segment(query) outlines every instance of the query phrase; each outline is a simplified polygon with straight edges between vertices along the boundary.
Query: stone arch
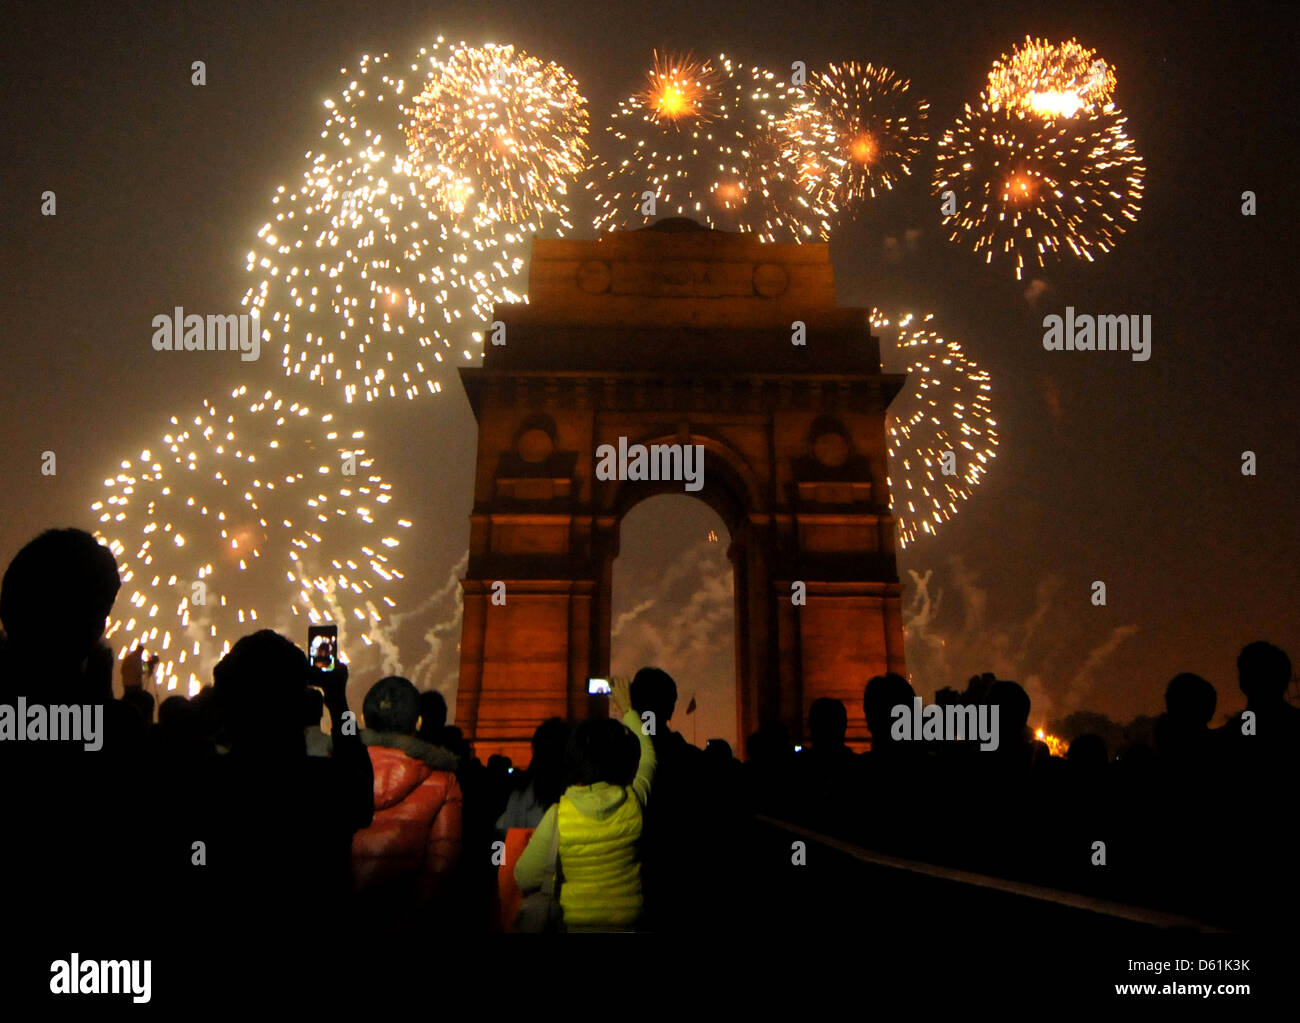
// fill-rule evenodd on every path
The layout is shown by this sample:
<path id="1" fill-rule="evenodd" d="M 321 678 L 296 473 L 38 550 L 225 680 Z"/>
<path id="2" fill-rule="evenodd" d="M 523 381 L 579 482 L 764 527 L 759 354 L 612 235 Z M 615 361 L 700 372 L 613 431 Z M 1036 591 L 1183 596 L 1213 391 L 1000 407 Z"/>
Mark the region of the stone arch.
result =
<path id="1" fill-rule="evenodd" d="M 751 511 L 763 512 L 766 505 L 757 474 L 746 461 L 743 454 L 725 441 L 706 432 L 696 431 L 684 435 L 652 433 L 629 439 L 629 443 L 646 445 L 696 444 L 703 447 L 705 455 L 704 488 L 695 495 L 712 507 L 733 531 Z M 682 492 L 682 483 L 675 481 L 647 481 L 641 482 L 615 481 L 606 487 L 600 497 L 602 505 L 621 519 L 631 508 L 647 497 L 657 493 Z"/>
<path id="2" fill-rule="evenodd" d="M 677 227 L 612 233 L 596 241 L 534 240 L 528 306 L 497 307 L 509 344 L 486 349 L 482 367 L 460 370 L 479 428 L 469 567 L 466 572 L 457 720 L 483 757 L 495 751 L 525 759 L 533 727 L 549 715 L 583 718 L 592 710 L 585 680 L 609 672 L 612 575 L 622 518 L 641 501 L 660 492 L 685 492 L 683 482 L 597 478 L 597 452 L 604 444 L 699 444 L 704 450 L 704 486 L 696 495 L 716 510 L 730 531 L 736 598 L 737 732 L 741 740 L 766 720 L 779 720 L 798 739 L 808 706 L 819 695 L 843 698 L 850 713 L 850 741 L 864 743 L 861 690 L 869 675 L 904 670 L 899 588 L 886 480 L 885 412 L 905 378 L 882 373 L 866 310 L 836 307 L 825 245 L 772 245 L 744 236 Z M 791 346 L 789 324 L 796 319 L 808 325 L 805 346 Z M 493 606 L 487 598 L 495 580 L 507 583 L 507 605 Z M 756 284 L 774 276 L 776 267 L 789 286 L 778 289 Z M 804 582 L 806 604 L 791 601 L 793 582 Z M 592 291 L 590 266 L 603 266 L 600 289 Z"/>

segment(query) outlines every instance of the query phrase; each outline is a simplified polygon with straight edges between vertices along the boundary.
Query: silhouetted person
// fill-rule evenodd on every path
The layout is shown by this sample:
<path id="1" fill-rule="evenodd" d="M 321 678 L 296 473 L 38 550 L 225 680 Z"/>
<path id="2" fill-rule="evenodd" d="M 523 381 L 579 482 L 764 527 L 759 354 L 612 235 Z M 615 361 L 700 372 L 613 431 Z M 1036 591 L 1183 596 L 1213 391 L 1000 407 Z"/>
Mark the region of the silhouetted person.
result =
<path id="1" fill-rule="evenodd" d="M 416 737 L 425 742 L 440 746 L 444 745 L 444 733 L 448 710 L 444 696 L 436 690 L 420 692 L 420 724 Z"/>
<path id="2" fill-rule="evenodd" d="M 219 746 L 223 752 L 229 747 L 224 740 L 223 729 L 214 687 L 209 684 L 201 688 L 198 693 L 190 698 L 190 705 L 195 732 L 201 738 L 213 744 L 214 749 Z"/>
<path id="3" fill-rule="evenodd" d="M 1165 695 L 1166 711 L 1157 722 L 1155 732 L 1158 754 L 1167 761 L 1175 762 L 1180 766 L 1206 765 L 1212 751 L 1213 735 L 1209 727 L 1217 705 L 1217 694 L 1213 686 L 1205 679 L 1192 673 L 1181 673 L 1173 678 L 1167 686 Z"/>
<path id="4" fill-rule="evenodd" d="M 189 701 L 186 696 L 179 694 L 173 694 L 162 701 L 158 708 L 158 719 L 157 724 L 160 729 L 187 731 L 187 723 L 189 719 Z"/>
<path id="5" fill-rule="evenodd" d="M 168 806 L 166 800 L 173 797 L 183 800 L 185 788 L 189 782 L 189 772 L 197 762 L 209 760 L 216 755 L 215 748 L 204 732 L 203 703 L 179 694 L 175 694 L 162 701 L 158 708 L 158 720 L 150 732 L 152 754 L 160 761 L 161 781 L 175 783 L 171 790 L 164 793 L 154 792 L 155 810 L 158 802 Z"/>
<path id="6" fill-rule="evenodd" d="M 487 776 L 495 797 L 504 803 L 512 787 L 511 773 L 513 768 L 513 764 L 510 758 L 502 754 L 494 754 L 489 756 L 486 766 Z"/>
<path id="7" fill-rule="evenodd" d="M 847 728 L 847 712 L 843 703 L 837 699 L 823 697 L 814 701 L 808 711 L 809 744 L 795 758 L 797 794 L 793 802 L 793 809 L 797 816 L 815 829 L 836 833 L 840 831 L 845 820 L 855 808 L 850 804 L 851 794 L 859 783 L 856 770 L 858 757 L 844 744 Z"/>
<path id="8" fill-rule="evenodd" d="M 222 908 L 230 913 L 254 912 L 266 921 L 308 914 L 311 906 L 343 904 L 351 888 L 351 848 L 353 832 L 371 823 L 373 811 L 373 774 L 371 762 L 346 705 L 347 665 L 341 662 L 329 673 L 311 668 L 305 653 L 285 637 L 266 629 L 238 640 L 213 671 L 216 694 L 231 751 L 214 762 L 209 797 L 197 821 L 189 822 L 189 834 L 210 835 L 207 870 Z M 321 687 L 332 724 L 333 752 L 331 758 L 307 757 L 303 727 L 303 690 L 309 683 Z"/>
<path id="9" fill-rule="evenodd" d="M 458 757 L 457 779 L 463 795 L 462 831 L 463 853 L 453 881 L 449 883 L 459 901 L 454 910 L 467 928 L 483 934 L 494 926 L 493 904 L 496 890 L 497 869 L 492 860 L 492 843 L 496 841 L 495 822 L 505 807 L 507 793 L 499 790 L 487 768 L 474 753 L 473 749 L 458 726 L 446 726 L 442 731 L 442 747 Z"/>
<path id="10" fill-rule="evenodd" d="M 458 757 L 461 761 L 463 766 L 468 761 L 478 762 L 468 741 L 464 738 L 463 731 L 457 726 L 447 726 L 441 730 L 442 740 L 440 745 Z"/>
<path id="11" fill-rule="evenodd" d="M 979 749 L 967 762 L 976 768 L 972 778 L 988 795 L 974 815 L 967 833 L 972 841 L 974 860 L 982 869 L 1006 876 L 1028 876 L 1031 872 L 1043 870 L 1045 857 L 1038 844 L 1050 839 L 1031 819 L 1026 809 L 1048 803 L 1051 781 L 1050 749 L 1035 737 L 1028 725 L 1032 702 L 1023 687 L 1014 681 L 997 679 L 987 689 L 990 726 L 993 708 L 997 709 L 997 749 Z"/>
<path id="12" fill-rule="evenodd" d="M 998 707 L 999 736 L 997 750 L 987 751 L 990 756 L 995 757 L 1008 769 L 1027 776 L 1046 762 L 1051 756 L 1046 744 L 1036 739 L 1027 725 L 1032 705 L 1029 696 L 1017 682 L 997 679 L 988 690 L 989 705 Z"/>
<path id="13" fill-rule="evenodd" d="M 911 712 L 915 693 L 910 683 L 900 675 L 893 672 L 871 678 L 864 689 L 863 708 L 871 738 L 871 753 L 888 755 L 905 751 L 901 741 L 894 739 L 891 732 L 894 721 L 893 712 L 895 707 L 906 706 Z"/>
<path id="14" fill-rule="evenodd" d="M 153 723 L 156 700 L 148 685 L 157 666 L 157 658 L 152 656 L 146 664 L 144 649 L 137 648 L 129 652 L 121 662 L 121 675 L 123 686 L 122 702 L 136 711 L 145 725 Z"/>
<path id="15" fill-rule="evenodd" d="M 1237 660 L 1239 685 L 1247 700 L 1247 711 L 1254 715 L 1253 725 L 1248 724 L 1241 713 L 1224 725 L 1224 732 L 1235 744 L 1239 755 L 1249 762 L 1257 760 L 1292 766 L 1300 750 L 1300 710 L 1286 702 L 1285 695 L 1291 680 L 1292 665 L 1289 656 L 1275 645 L 1260 641 L 1249 644 L 1242 649 Z"/>
<path id="16" fill-rule="evenodd" d="M 632 708 L 641 719 L 637 730 L 647 732 L 655 752 L 655 799 L 645 813 L 645 830 L 641 845 L 644 868 L 646 907 L 644 927 L 670 930 L 684 925 L 684 919 L 699 903 L 699 888 L 706 883 L 704 862 L 709 854 L 688 857 L 686 851 L 694 843 L 712 843 L 714 821 L 707 820 L 711 800 L 719 797 L 706 782 L 708 765 L 702 752 L 670 727 L 678 699 L 677 684 L 665 670 L 645 666 L 636 672 L 628 689 Z"/>
<path id="17" fill-rule="evenodd" d="M 1258 641 L 1244 646 L 1237 659 L 1239 685 L 1247 700 L 1247 710 L 1229 719 L 1220 732 L 1227 763 L 1220 786 L 1210 794 L 1215 804 L 1234 806 L 1233 841 L 1221 840 L 1220 851 L 1236 881 L 1221 897 L 1220 907 L 1233 914 L 1240 925 L 1259 929 L 1291 924 L 1300 903 L 1294 859 L 1294 786 L 1296 766 L 1300 759 L 1300 710 L 1286 702 L 1285 695 L 1291 679 L 1292 664 L 1287 654 L 1274 644 Z M 1259 898 L 1240 898 L 1243 885 L 1261 893 Z"/>
<path id="18" fill-rule="evenodd" d="M 24 921 L 25 935 L 64 928 L 70 918 L 85 921 L 87 938 L 141 912 L 138 887 L 119 885 L 117 878 L 135 875 L 153 851 L 146 834 L 136 824 L 143 815 L 145 726 L 134 711 L 112 699 L 113 650 L 101 640 L 121 582 L 113 553 L 90 534 L 75 528 L 45 531 L 23 547 L 8 565 L 0 587 L 0 617 L 6 637 L 0 659 L 0 701 L 16 729 L 19 707 L 26 707 L 22 726 L 28 738 L 52 740 L 55 716 L 74 733 L 60 741 L 15 741 L 13 733 L 0 743 L 0 818 L 8 827 L 8 840 L 0 844 L 0 875 L 10 879 L 10 918 Z"/>
<path id="19" fill-rule="evenodd" d="M 707 740 L 704 750 L 705 754 L 712 760 L 726 764 L 734 761 L 734 754 L 730 743 L 720 737 Z"/>
<path id="20" fill-rule="evenodd" d="M 448 760 L 446 751 L 417 739 L 416 732 L 420 711 L 420 694 L 413 684 L 404 678 L 391 676 L 377 682 L 366 695 L 363 708 L 366 725 L 365 737 L 374 775 L 374 820 L 352 838 L 352 870 L 355 890 L 365 895 L 369 905 L 385 911 L 406 910 L 436 899 L 462 851 L 462 795 L 454 772 L 431 766 Z M 401 736 L 405 741 L 391 745 L 389 737 Z"/>
<path id="21" fill-rule="evenodd" d="M 0 617 L 7 637 L 5 673 L 6 694 L 36 694 L 51 702 L 74 702 L 83 694 L 85 662 L 102 635 L 121 583 L 113 554 L 89 534 L 77 529 L 48 530 L 27 544 L 10 562 L 0 586 Z"/>
<path id="22" fill-rule="evenodd" d="M 924 822 L 918 821 L 916 805 L 917 793 L 929 790 L 928 755 L 920 743 L 893 737 L 894 709 L 905 705 L 911 713 L 915 692 L 906 678 L 891 672 L 870 678 L 863 690 L 863 711 L 871 737 L 871 750 L 861 758 L 860 773 L 862 780 L 857 799 L 858 821 L 856 836 L 862 843 L 881 850 L 907 854 L 919 854 L 928 847 Z"/>
<path id="23" fill-rule="evenodd" d="M 503 837 L 509 828 L 535 828 L 546 810 L 557 802 L 567 786 L 567 752 L 571 729 L 563 719 L 554 716 L 538 726 L 531 740 L 532 756 L 527 770 L 518 773 L 515 786 L 508 798 L 506 808 L 496 822 L 495 826 L 499 837 Z"/>
<path id="24" fill-rule="evenodd" d="M 1066 759 L 1074 774 L 1087 775 L 1100 773 L 1106 768 L 1108 761 L 1107 749 L 1103 738 L 1090 733 L 1076 737 L 1070 744 L 1067 750 Z"/>
<path id="25" fill-rule="evenodd" d="M 766 721 L 746 739 L 746 761 L 767 770 L 788 771 L 790 758 L 793 754 L 793 746 L 789 737 L 789 732 L 784 723 L 777 721 Z"/>
<path id="26" fill-rule="evenodd" d="M 9 565 L 0 584 L 0 620 L 7 636 L 0 668 L 0 701 L 13 706 L 20 695 L 44 706 L 82 704 L 103 705 L 103 753 L 133 755 L 140 747 L 144 734 L 143 722 L 112 699 L 111 678 L 112 652 L 101 640 L 121 582 L 113 553 L 90 534 L 78 529 L 56 529 L 45 531 L 22 548 Z M 76 743 L 61 747 L 64 753 L 81 748 Z M 36 754 L 38 750 L 24 746 L 25 751 Z"/>
<path id="27" fill-rule="evenodd" d="M 702 751 L 687 742 L 682 735 L 669 727 L 675 711 L 678 694 L 676 683 L 668 673 L 656 667 L 644 667 L 635 674 L 629 688 L 632 706 L 642 717 L 643 725 L 648 729 L 655 749 L 661 786 L 668 780 L 667 772 L 672 772 L 679 766 L 689 770 L 699 765 L 698 757 Z M 653 719 L 646 720 L 645 713 L 653 714 Z"/>
<path id="28" fill-rule="evenodd" d="M 305 687 L 303 695 L 303 714 L 302 721 L 306 751 L 309 756 L 328 757 L 332 752 L 332 739 L 320 726 L 324 716 L 324 698 L 320 690 L 313 687 Z"/>

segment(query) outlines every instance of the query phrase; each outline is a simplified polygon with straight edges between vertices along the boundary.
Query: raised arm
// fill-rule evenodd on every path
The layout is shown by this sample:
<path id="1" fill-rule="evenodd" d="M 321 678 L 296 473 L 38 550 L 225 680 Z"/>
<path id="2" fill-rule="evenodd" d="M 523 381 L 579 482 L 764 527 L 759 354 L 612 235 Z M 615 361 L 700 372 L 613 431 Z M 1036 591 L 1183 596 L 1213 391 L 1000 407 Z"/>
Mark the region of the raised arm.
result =
<path id="1" fill-rule="evenodd" d="M 338 778 L 346 810 L 355 829 L 367 827 L 373 821 L 373 766 L 368 752 L 360 737 L 353 721 L 345 727 L 344 715 L 349 712 L 346 697 L 348 674 L 347 665 L 340 661 L 333 672 L 312 671 L 310 682 L 323 690 L 325 705 L 330 715 L 333 752 L 330 762 Z"/>
<path id="2" fill-rule="evenodd" d="M 623 716 L 623 723 L 637 736 L 640 746 L 640 754 L 636 775 L 631 786 L 640 804 L 644 807 L 648 800 L 657 762 L 652 739 L 647 733 L 649 726 L 643 722 L 640 715 L 633 709 L 628 709 Z"/>

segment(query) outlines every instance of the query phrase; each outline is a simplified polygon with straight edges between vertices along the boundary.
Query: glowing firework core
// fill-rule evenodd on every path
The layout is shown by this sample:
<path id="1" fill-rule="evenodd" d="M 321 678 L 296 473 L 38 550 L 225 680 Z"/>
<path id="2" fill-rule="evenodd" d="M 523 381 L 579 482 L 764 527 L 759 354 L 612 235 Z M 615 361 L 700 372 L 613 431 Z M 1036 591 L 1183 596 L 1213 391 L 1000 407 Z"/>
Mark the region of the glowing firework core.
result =
<path id="1" fill-rule="evenodd" d="M 673 122 L 690 117 L 702 122 L 710 119 L 715 111 L 711 102 L 717 78 L 708 62 L 700 63 L 688 58 L 666 57 L 661 60 L 656 50 L 654 54 L 654 68 L 647 73 L 648 87 L 637 96 L 656 121 L 661 117 Z"/>
<path id="2" fill-rule="evenodd" d="M 854 139 L 850 147 L 850 154 L 853 160 L 864 165 L 869 165 L 874 162 L 878 153 L 878 147 L 873 137 L 868 134 L 863 134 Z"/>
<path id="3" fill-rule="evenodd" d="M 831 204 L 806 196 L 804 182 L 819 179 L 808 171 L 822 164 L 807 147 L 796 146 L 776 126 L 778 114 L 789 110 L 794 92 L 771 72 L 736 64 L 723 54 L 705 64 L 655 54 L 654 69 L 646 73 L 650 87 L 621 101 L 606 128 L 608 147 L 588 183 L 598 209 L 593 224 L 599 230 L 639 227 L 657 216 L 672 215 L 700 219 L 713 229 L 748 231 L 767 241 L 789 238 L 798 241 L 828 237 Z M 655 195 L 656 212 L 643 212 L 643 190 Z"/>
<path id="4" fill-rule="evenodd" d="M 1006 183 L 1004 191 L 1004 201 L 1033 201 L 1037 195 L 1039 183 L 1037 179 L 1027 174 L 1018 173 L 1010 177 Z"/>
<path id="5" fill-rule="evenodd" d="M 911 173 L 911 165 L 920 154 L 920 144 L 929 139 L 922 129 L 929 103 L 909 96 L 910 83 L 887 68 L 850 62 L 830 65 L 826 71 L 812 76 L 800 102 L 781 118 L 778 125 L 787 140 L 786 155 L 798 169 L 795 177 L 812 202 L 834 210 L 891 189 L 896 181 Z M 809 166 L 819 173 L 808 173 Z"/>
<path id="6" fill-rule="evenodd" d="M 1097 57 L 1095 50 L 1084 47 L 1075 40 L 1055 44 L 1026 37 L 1025 43 L 995 62 L 989 75 L 987 93 L 990 110 L 1019 109 L 1041 118 L 1072 118 L 1081 112 L 1094 113 L 1108 106 L 1116 83 L 1114 73 L 1107 62 Z"/>

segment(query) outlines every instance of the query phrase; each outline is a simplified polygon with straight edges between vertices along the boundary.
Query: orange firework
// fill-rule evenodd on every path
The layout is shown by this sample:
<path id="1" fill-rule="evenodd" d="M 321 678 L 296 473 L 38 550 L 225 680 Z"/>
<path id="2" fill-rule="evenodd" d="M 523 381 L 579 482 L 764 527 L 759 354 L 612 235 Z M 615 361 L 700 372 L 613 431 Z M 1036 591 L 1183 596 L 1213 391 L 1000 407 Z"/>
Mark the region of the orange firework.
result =
<path id="1" fill-rule="evenodd" d="M 1043 118 L 1070 118 L 1080 113 L 1093 114 L 1109 105 L 1117 79 L 1111 66 L 1092 49 L 1085 47 L 1073 39 L 1056 45 L 1045 40 L 1026 37 L 1025 42 L 994 63 L 988 78 L 987 98 L 991 110 L 1018 109 Z"/>
<path id="2" fill-rule="evenodd" d="M 1064 739 L 1046 732 L 1043 728 L 1036 729 L 1035 737 L 1038 741 L 1042 742 L 1048 747 L 1050 755 L 1054 757 L 1065 757 L 1068 751 L 1068 744 Z"/>
<path id="3" fill-rule="evenodd" d="M 586 184 L 598 209 L 593 223 L 597 230 L 626 229 L 645 224 L 657 216 L 691 217 L 715 229 L 749 232 L 768 242 L 788 238 L 798 241 L 827 236 L 830 207 L 808 197 L 804 184 L 825 175 L 818 153 L 791 142 L 775 130 L 776 118 L 789 110 L 798 94 L 770 71 L 739 64 L 723 54 L 702 65 L 656 56 L 649 89 L 619 102 L 606 127 L 607 146 Z M 655 211 L 646 211 L 642 205 L 645 190 L 655 197 Z"/>
<path id="4" fill-rule="evenodd" d="M 934 194 L 946 203 L 944 221 L 953 242 L 969 245 L 990 263 L 997 259 L 1013 262 L 1016 278 L 1069 255 L 1090 261 L 1112 249 L 1129 224 L 1137 220 L 1144 188 L 1145 165 L 1125 131 L 1126 120 L 1115 107 L 1071 118 L 1045 119 L 1020 107 L 994 110 L 985 95 L 976 109 L 969 105 L 938 143 L 934 183 Z"/>
<path id="5" fill-rule="evenodd" d="M 799 182 L 818 206 L 841 207 L 888 190 L 909 171 L 928 138 L 923 129 L 930 105 L 909 95 L 910 83 L 888 68 L 850 62 L 831 65 L 826 71 L 812 76 L 805 93 L 807 99 L 792 108 L 778 123 L 787 140 L 787 151 L 801 167 L 811 164 L 816 174 L 800 173 Z"/>
<path id="6" fill-rule="evenodd" d="M 695 61 L 690 55 L 661 57 L 656 50 L 653 55 L 653 69 L 647 72 L 647 88 L 635 95 L 656 123 L 662 120 L 675 123 L 689 118 L 697 122 L 707 122 L 716 115 L 718 107 L 716 91 L 719 83 L 719 77 L 708 61 Z"/>

